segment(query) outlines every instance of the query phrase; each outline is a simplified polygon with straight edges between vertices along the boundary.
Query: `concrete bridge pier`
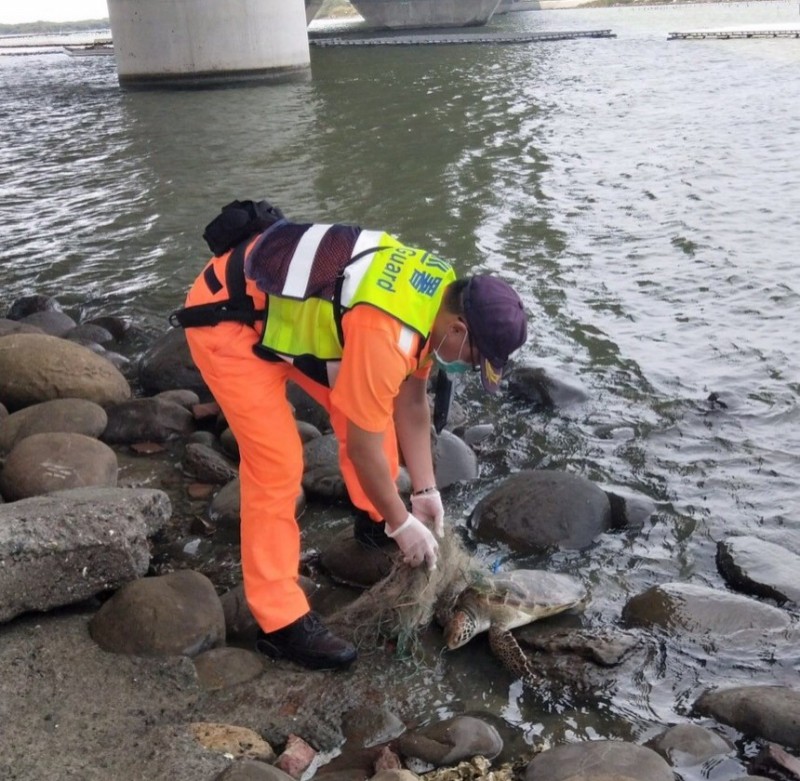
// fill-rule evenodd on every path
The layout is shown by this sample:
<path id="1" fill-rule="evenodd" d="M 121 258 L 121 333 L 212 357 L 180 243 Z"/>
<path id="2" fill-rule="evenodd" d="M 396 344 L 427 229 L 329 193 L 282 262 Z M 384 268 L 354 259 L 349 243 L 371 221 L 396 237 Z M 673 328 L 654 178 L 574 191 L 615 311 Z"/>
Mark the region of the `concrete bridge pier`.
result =
<path id="1" fill-rule="evenodd" d="M 138 88 L 211 86 L 241 82 L 298 80 L 310 77 L 310 60 L 304 0 L 136 0 L 107 0 L 119 80 L 121 86 Z"/>

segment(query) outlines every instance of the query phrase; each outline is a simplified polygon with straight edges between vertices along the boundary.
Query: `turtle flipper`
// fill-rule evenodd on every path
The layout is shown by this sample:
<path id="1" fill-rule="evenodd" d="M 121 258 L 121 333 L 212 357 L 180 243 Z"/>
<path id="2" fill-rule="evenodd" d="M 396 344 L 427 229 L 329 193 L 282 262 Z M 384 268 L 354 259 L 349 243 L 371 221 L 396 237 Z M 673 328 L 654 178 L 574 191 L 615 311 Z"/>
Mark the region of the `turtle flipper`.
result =
<path id="1" fill-rule="evenodd" d="M 520 646 L 510 630 L 499 629 L 493 626 L 489 630 L 488 634 L 490 647 L 493 653 L 506 668 L 525 683 L 536 684 L 540 682 L 541 678 Z"/>

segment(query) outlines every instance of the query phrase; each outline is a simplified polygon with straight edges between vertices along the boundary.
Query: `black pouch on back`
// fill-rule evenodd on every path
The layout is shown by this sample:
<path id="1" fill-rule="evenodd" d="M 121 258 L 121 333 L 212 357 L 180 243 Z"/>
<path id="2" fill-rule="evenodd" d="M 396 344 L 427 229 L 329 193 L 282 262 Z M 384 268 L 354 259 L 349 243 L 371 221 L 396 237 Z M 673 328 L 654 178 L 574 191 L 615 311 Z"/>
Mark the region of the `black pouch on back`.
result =
<path id="1" fill-rule="evenodd" d="M 281 210 L 266 201 L 254 202 L 250 200 L 240 201 L 236 200 L 223 207 L 220 214 L 206 226 L 203 236 L 214 256 L 220 256 L 250 236 L 263 231 L 276 222 L 285 218 Z"/>

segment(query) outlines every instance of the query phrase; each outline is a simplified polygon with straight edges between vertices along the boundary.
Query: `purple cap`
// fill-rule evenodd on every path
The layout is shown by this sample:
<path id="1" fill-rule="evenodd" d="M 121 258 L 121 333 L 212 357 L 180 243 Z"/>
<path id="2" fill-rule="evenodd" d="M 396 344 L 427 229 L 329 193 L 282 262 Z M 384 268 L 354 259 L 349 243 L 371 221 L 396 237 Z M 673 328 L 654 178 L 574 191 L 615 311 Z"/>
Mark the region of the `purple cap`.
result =
<path id="1" fill-rule="evenodd" d="M 464 314 L 472 341 L 480 353 L 480 368 L 483 387 L 488 393 L 496 393 L 510 355 L 525 343 L 527 335 L 527 319 L 521 299 L 509 284 L 493 276 L 481 275 L 470 278 L 464 290 L 463 297 Z"/>

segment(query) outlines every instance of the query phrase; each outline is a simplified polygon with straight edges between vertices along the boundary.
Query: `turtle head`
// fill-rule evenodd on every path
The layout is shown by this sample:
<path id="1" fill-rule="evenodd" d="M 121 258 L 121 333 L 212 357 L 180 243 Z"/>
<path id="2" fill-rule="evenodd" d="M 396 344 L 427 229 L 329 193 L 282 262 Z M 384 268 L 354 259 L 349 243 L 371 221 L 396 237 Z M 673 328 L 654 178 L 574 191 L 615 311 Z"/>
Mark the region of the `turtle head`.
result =
<path id="1" fill-rule="evenodd" d="M 470 610 L 460 608 L 455 610 L 448 623 L 445 629 L 445 641 L 449 650 L 454 650 L 464 645 L 472 639 L 479 631 L 477 619 Z"/>

